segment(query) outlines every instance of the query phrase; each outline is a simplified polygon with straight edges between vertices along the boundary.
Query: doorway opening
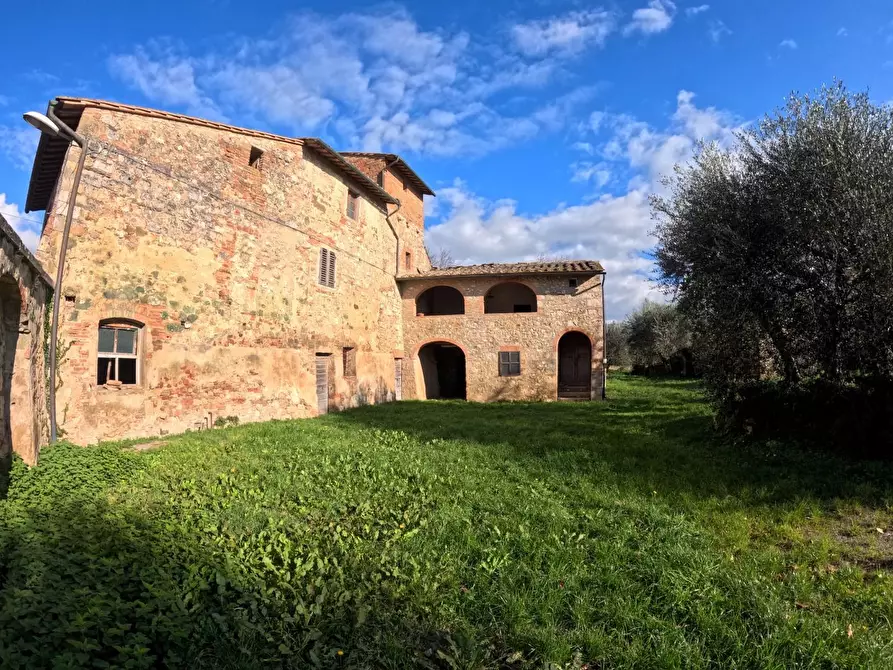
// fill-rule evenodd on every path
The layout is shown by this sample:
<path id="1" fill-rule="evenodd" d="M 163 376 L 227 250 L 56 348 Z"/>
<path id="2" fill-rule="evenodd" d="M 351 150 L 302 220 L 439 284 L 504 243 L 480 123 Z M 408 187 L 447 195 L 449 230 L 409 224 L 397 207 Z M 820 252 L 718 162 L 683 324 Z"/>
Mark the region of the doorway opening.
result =
<path id="1" fill-rule="evenodd" d="M 571 331 L 562 336 L 558 345 L 558 398 L 569 400 L 591 400 L 592 347 L 589 337 L 578 331 Z"/>
<path id="2" fill-rule="evenodd" d="M 461 348 L 453 344 L 445 342 L 434 342 L 424 345 L 419 352 L 419 358 L 421 365 L 426 399 L 466 399 L 466 364 L 465 355 Z"/>

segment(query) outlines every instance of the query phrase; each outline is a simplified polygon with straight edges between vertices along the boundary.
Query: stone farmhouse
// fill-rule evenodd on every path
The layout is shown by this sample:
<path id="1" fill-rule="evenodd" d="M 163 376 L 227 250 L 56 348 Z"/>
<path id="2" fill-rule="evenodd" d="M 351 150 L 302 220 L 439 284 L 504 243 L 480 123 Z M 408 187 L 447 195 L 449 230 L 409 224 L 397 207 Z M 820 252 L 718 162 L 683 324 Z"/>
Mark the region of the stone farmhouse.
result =
<path id="1" fill-rule="evenodd" d="M 604 393 L 603 267 L 595 261 L 524 263 L 432 268 L 424 243 L 424 197 L 435 194 L 404 160 L 395 154 L 338 152 L 319 139 L 285 137 L 167 112 L 104 101 L 62 97 L 50 103 L 57 117 L 88 139 L 85 165 L 76 200 L 61 295 L 57 391 L 58 424 L 64 437 L 82 443 L 208 428 L 235 417 L 242 422 L 314 416 L 335 409 L 402 399 L 465 398 L 471 401 L 597 399 Z M 14 325 L 25 308 L 30 336 L 7 342 L 27 364 L 6 383 L 5 423 L 13 426 L 12 414 L 39 418 L 6 434 L 13 447 L 31 462 L 46 434 L 42 361 L 46 335 L 44 307 L 58 263 L 63 225 L 81 149 L 56 136 L 41 135 L 25 209 L 47 212 L 36 258 L 5 242 L 16 235 L 8 229 L 0 253 L 0 295 Z M 3 270 L 4 255 L 17 256 L 20 270 Z M 16 382 L 30 390 L 16 395 Z"/>

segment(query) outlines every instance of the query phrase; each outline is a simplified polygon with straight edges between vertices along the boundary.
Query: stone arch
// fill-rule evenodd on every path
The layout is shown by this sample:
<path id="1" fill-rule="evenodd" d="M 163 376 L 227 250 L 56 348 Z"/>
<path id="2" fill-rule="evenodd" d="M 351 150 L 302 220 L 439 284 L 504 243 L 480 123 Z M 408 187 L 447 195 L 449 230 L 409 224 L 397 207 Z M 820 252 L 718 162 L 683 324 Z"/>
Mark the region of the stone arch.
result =
<path id="1" fill-rule="evenodd" d="M 465 303 L 464 296 L 457 288 L 447 285 L 437 285 L 424 290 L 416 298 L 416 314 L 423 316 L 454 315 L 460 315 L 465 313 Z"/>
<path id="2" fill-rule="evenodd" d="M 416 355 L 419 365 L 418 385 L 425 399 L 467 399 L 466 375 L 467 358 L 465 350 L 459 345 L 443 338 L 429 340 L 419 346 Z"/>
<path id="3" fill-rule="evenodd" d="M 19 441 L 23 424 L 26 440 L 31 438 L 30 432 L 25 414 L 29 413 L 30 407 L 14 407 L 13 391 L 16 357 L 19 341 L 23 307 L 28 303 L 22 298 L 23 292 L 17 281 L 10 274 L 3 274 L 0 278 L 0 454 L 7 456 L 12 452 L 15 443 Z"/>
<path id="4" fill-rule="evenodd" d="M 556 346 L 557 368 L 557 395 L 559 399 L 574 400 L 588 400 L 592 399 L 593 347 L 592 338 L 583 331 L 571 329 L 559 336 Z"/>
<path id="5" fill-rule="evenodd" d="M 515 313 L 536 312 L 538 308 L 538 302 L 536 292 L 528 285 L 519 281 L 512 280 L 499 282 L 489 287 L 484 296 L 484 313 Z"/>

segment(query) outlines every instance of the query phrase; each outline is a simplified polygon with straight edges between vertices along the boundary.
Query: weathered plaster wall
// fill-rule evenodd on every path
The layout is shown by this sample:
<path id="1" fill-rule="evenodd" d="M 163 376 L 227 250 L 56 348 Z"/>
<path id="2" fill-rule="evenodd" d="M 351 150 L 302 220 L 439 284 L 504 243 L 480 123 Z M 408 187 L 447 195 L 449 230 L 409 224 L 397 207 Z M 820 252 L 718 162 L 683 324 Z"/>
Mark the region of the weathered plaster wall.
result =
<path id="1" fill-rule="evenodd" d="M 221 416 L 238 416 L 242 422 L 316 414 L 315 354 L 333 353 L 330 408 L 393 398 L 394 358 L 402 354 L 400 297 L 394 281 L 398 244 L 381 208 L 362 196 L 357 221 L 345 216 L 348 184 L 327 162 L 301 143 L 258 138 L 187 123 L 87 108 L 78 131 L 116 148 L 121 154 L 95 142 L 86 163 L 69 245 L 60 336 L 64 353 L 58 402 L 59 424 L 76 442 L 177 432 L 206 425 Z M 112 389 L 96 384 L 97 332 L 100 319 L 127 318 L 145 324 L 140 335 L 141 385 Z M 52 272 L 78 149 L 71 149 L 37 254 Z M 317 284 L 319 251 L 325 245 L 337 253 L 337 282 L 334 290 Z M 342 374 L 342 347 L 357 348 L 357 376 L 346 380 Z M 259 170 L 248 163 L 252 146 L 264 151 Z"/>
<path id="2" fill-rule="evenodd" d="M 406 356 L 403 369 L 405 398 L 424 398 L 423 367 L 419 359 L 419 349 L 428 342 L 443 341 L 459 345 L 466 354 L 467 398 L 474 401 L 515 400 L 553 400 L 557 398 L 557 347 L 560 336 L 569 331 L 578 330 L 588 335 L 592 342 L 592 398 L 600 398 L 603 381 L 602 362 L 604 357 L 601 276 L 580 277 L 580 287 L 570 288 L 567 276 L 531 276 L 519 278 L 459 278 L 402 281 L 404 340 Z M 534 313 L 484 314 L 484 297 L 492 287 L 505 281 L 521 281 L 537 294 L 538 311 Z M 453 286 L 465 295 L 465 315 L 416 316 L 415 298 L 426 289 L 438 285 Z M 521 351 L 522 374 L 518 377 L 499 377 L 498 351 Z"/>
<path id="3" fill-rule="evenodd" d="M 0 458 L 8 456 L 11 450 L 20 455 L 29 464 L 36 463 L 40 447 L 48 441 L 47 386 L 45 346 L 47 342 L 45 328 L 47 303 L 51 295 L 48 278 L 35 264 L 21 241 L 5 220 L 0 215 L 0 327 L 0 368 Z"/>
<path id="4" fill-rule="evenodd" d="M 401 274 L 408 274 L 430 270 L 431 266 L 424 243 L 424 206 L 422 194 L 402 178 L 400 174 L 389 168 L 386 160 L 378 157 L 352 155 L 345 157 L 373 180 L 377 180 L 380 172 L 385 169 L 382 188 L 400 201 L 401 205 L 391 220 L 401 241 L 398 259 Z M 410 262 L 407 266 L 406 252 L 410 253 Z"/>

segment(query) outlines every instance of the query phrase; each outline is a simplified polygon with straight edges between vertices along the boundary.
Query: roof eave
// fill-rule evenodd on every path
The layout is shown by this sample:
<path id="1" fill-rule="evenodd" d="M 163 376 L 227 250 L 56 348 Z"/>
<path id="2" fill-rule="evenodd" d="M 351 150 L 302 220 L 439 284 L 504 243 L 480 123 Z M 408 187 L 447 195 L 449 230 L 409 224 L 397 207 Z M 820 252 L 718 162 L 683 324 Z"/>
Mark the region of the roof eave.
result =
<path id="1" fill-rule="evenodd" d="M 463 274 L 429 274 L 407 275 L 397 276 L 396 281 L 400 282 L 417 280 L 436 279 L 455 279 L 478 278 L 503 277 L 524 277 L 547 276 L 562 276 L 571 275 L 575 276 L 586 275 L 605 275 L 607 271 L 603 270 L 574 270 L 552 271 L 528 272 L 514 272 L 510 273 L 502 272 L 485 273 Z"/>

